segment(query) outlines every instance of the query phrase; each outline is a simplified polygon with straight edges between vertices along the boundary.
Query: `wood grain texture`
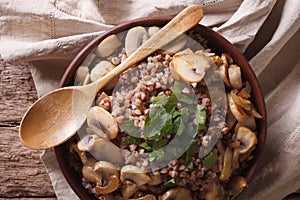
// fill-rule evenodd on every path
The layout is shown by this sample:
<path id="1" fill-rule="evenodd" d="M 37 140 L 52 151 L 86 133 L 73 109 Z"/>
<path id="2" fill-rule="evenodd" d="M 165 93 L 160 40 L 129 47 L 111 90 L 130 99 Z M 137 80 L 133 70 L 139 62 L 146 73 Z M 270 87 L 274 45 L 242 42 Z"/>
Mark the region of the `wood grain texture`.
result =
<path id="1" fill-rule="evenodd" d="M 5 199 L 9 198 L 18 199 L 30 199 L 34 198 L 47 199 L 55 199 L 55 194 L 48 175 L 40 158 L 41 151 L 33 151 L 23 146 L 18 137 L 18 127 L 21 119 L 26 110 L 37 98 L 36 92 L 29 69 L 25 64 L 16 66 L 6 64 L 0 57 L 0 199 Z"/>

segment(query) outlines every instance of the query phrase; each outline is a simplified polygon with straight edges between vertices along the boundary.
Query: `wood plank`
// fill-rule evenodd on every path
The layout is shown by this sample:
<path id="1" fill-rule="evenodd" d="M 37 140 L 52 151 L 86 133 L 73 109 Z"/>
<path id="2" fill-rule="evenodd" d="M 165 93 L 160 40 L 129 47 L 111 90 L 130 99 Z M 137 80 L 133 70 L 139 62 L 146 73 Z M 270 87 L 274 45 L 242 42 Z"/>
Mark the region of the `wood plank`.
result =
<path id="1" fill-rule="evenodd" d="M 57 198 L 45 197 L 38 197 L 34 198 L 9 198 L 9 200 L 57 200 Z M 0 198 L 0 200 L 7 200 L 7 198 Z"/>
<path id="2" fill-rule="evenodd" d="M 27 65 L 24 64 L 16 66 L 11 65 L 7 64 L 0 58 L 0 125 L 13 125 L 18 124 L 26 110 L 37 98 L 37 95 L 30 71 Z"/>
<path id="3" fill-rule="evenodd" d="M 29 69 L 25 64 L 15 66 L 4 63 L 0 57 L 0 142 L 0 198 L 4 199 L 11 198 L 25 198 L 55 199 L 55 194 L 48 175 L 40 158 L 41 151 L 34 151 L 23 146 L 18 137 L 18 126 L 22 116 L 30 105 L 37 99 L 37 95 Z"/>

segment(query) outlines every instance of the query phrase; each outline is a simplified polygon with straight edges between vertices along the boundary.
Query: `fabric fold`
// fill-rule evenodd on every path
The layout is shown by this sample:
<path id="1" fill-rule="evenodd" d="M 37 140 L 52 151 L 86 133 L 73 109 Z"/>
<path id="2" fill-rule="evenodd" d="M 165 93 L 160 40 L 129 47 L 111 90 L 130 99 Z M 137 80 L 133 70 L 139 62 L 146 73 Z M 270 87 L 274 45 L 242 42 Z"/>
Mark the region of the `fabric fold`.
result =
<path id="1" fill-rule="evenodd" d="M 59 82 L 64 71 L 74 57 L 87 43 L 100 34 L 117 24 L 137 18 L 158 15 L 174 15 L 188 5 L 195 4 L 203 6 L 205 14 L 201 24 L 211 27 L 231 42 L 242 52 L 249 56 L 249 62 L 258 78 L 265 96 L 268 113 L 268 135 L 266 148 L 261 165 L 248 190 L 243 193 L 238 199 L 254 199 L 258 200 L 271 199 L 281 199 L 300 188 L 300 175 L 297 169 L 300 163 L 300 152 L 298 145 L 300 141 L 299 132 L 300 117 L 298 111 L 300 107 L 297 103 L 300 99 L 300 64 L 298 56 L 300 40 L 300 2 L 292 0 L 197 0 L 163 1 L 157 0 L 151 1 L 113 0 L 109 2 L 102 0 L 47 0 L 43 1 L 37 0 L 0 0 L 0 54 L 5 61 L 13 63 L 28 62 L 39 97 L 58 87 Z M 78 199 L 66 182 L 59 168 L 53 150 L 47 150 L 41 157 L 47 169 L 58 199 Z M 285 186 L 288 181 L 290 186 Z"/>

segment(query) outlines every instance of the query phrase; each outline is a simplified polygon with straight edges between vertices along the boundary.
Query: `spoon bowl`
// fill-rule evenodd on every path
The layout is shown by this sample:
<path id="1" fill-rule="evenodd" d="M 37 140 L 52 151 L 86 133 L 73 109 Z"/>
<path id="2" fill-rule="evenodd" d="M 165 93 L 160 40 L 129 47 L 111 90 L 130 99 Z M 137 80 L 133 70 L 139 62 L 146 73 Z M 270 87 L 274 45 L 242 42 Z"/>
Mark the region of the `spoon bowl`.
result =
<path id="1" fill-rule="evenodd" d="M 79 97 L 85 95 L 78 87 L 68 87 L 57 90 L 50 93 L 45 97 L 34 103 L 31 107 L 26 113 L 21 123 L 20 130 L 20 137 L 22 142 L 28 147 L 34 149 L 45 149 L 53 147 L 53 144 L 59 144 L 71 138 L 85 120 L 86 113 L 82 112 L 76 112 L 78 108 L 83 111 L 88 109 L 92 103 L 92 98 Z M 77 99 L 75 105 L 74 102 L 75 98 Z M 76 105 L 76 109 L 74 109 Z M 75 115 L 74 110 L 76 113 Z"/>
<path id="2" fill-rule="evenodd" d="M 179 36 L 199 23 L 203 16 L 202 8 L 196 5 L 191 5 L 182 11 L 160 30 L 144 43 L 123 62 L 103 77 L 91 84 L 84 86 L 77 86 L 58 89 L 47 94 L 34 103 L 25 114 L 21 122 L 19 132 L 19 136 L 23 144 L 28 147 L 34 149 L 45 149 L 57 146 L 61 144 L 73 136 L 85 121 L 89 109 L 97 93 L 103 89 L 111 80 L 121 74 L 129 68 L 149 55 L 175 39 Z"/>

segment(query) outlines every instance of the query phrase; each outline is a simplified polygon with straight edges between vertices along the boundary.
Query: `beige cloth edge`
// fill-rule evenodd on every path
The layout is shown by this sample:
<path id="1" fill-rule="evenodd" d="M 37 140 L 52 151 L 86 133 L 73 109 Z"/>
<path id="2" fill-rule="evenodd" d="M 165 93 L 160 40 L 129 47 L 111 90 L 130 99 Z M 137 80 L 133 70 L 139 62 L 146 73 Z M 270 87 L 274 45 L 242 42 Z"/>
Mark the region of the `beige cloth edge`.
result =
<path id="1" fill-rule="evenodd" d="M 266 45 L 264 49 L 258 54 L 254 57 L 250 63 L 253 62 L 252 65 L 253 65 L 256 72 L 259 77 L 262 76 L 263 71 L 264 67 L 268 66 L 268 64 L 273 64 L 272 60 L 274 57 L 274 55 L 280 54 L 280 52 L 284 50 L 280 49 L 285 46 L 284 45 L 293 35 L 299 27 L 299 17 L 294 17 L 296 18 L 292 18 L 292 19 L 296 19 L 294 25 L 293 23 L 294 29 L 286 34 L 288 35 L 284 35 L 283 39 L 272 41 Z M 267 162 L 263 167 L 259 173 L 261 174 L 257 176 L 256 176 L 255 180 L 259 182 L 262 178 L 263 174 L 264 173 L 267 175 L 271 173 L 268 170 L 268 168 L 272 162 Z M 277 194 L 275 193 L 270 190 L 268 194 L 269 194 L 269 196 L 263 195 L 263 193 L 256 194 L 258 198 L 255 199 L 262 199 L 266 198 L 268 199 L 275 195 Z M 286 5 L 290 6 L 290 8 L 295 8 L 291 10 L 295 10 L 299 8 L 299 2 L 298 5 L 296 1 L 296 3 L 291 0 L 287 1 L 286 0 Z M 240 49 L 244 50 L 246 46 L 254 39 L 254 37 L 257 32 L 256 31 L 254 35 L 250 35 L 250 37 L 245 40 L 239 40 L 242 41 L 247 41 L 246 45 L 242 45 Z M 298 139 L 295 135 L 298 136 L 295 134 L 290 137 L 292 140 L 286 137 L 287 145 L 289 141 L 295 141 L 294 139 L 296 138 Z M 264 54 L 262 52 L 267 52 L 273 56 L 270 56 L 270 58 L 265 59 Z M 292 188 L 287 188 L 288 191 L 284 191 L 287 192 L 293 192 L 295 187 L 297 186 L 297 184 Z M 275 196 L 274 199 L 279 199 L 283 197 L 283 196 L 279 197 Z M 281 154 L 277 156 L 285 161 L 281 155 L 283 154 Z M 224 30 L 226 30 L 226 22 L 223 26 Z M 285 14 L 289 14 L 288 13 L 289 10 L 286 10 Z M 56 82 L 56 81 L 53 82 L 53 87 L 56 87 L 54 86 Z M 261 62 L 263 67 L 259 68 Z M 278 189 L 278 184 L 277 187 L 277 191 L 276 189 L 274 190 L 278 192 L 279 187 Z M 288 173 L 284 173 L 285 176 L 289 175 Z M 293 180 L 296 182 L 298 181 L 298 185 L 299 184 L 299 180 Z M 282 23 L 282 28 L 284 27 L 284 23 Z M 284 178 L 282 177 L 278 177 L 282 180 Z M 35 65 L 38 62 L 40 61 L 35 61 Z M 279 42 L 279 45 L 275 45 L 275 44 Z M 232 17 L 231 20 L 235 21 Z M 269 1 L 273 3 L 275 2 L 273 1 Z M 59 63 L 59 60 L 55 61 Z M 271 95 L 275 92 L 273 92 L 269 95 Z M 267 101 L 267 104 L 269 104 L 269 101 Z M 267 185 L 266 187 L 270 186 L 271 185 Z M 289 20 L 288 16 L 284 16 L 288 18 Z M 251 196 L 252 194 L 247 194 Z M 32 69 L 34 69 L 34 64 L 33 67 Z M 297 89 L 296 87 L 296 91 L 297 93 Z M 284 148 L 284 144 L 280 144 L 283 145 Z M 280 0 L 279 1 L 276 2 L 280 2 Z M 230 20 L 227 21 L 230 22 Z M 263 191 L 262 188 L 261 191 Z M 265 20 L 261 21 L 262 22 Z M 254 67 L 256 66 L 257 68 Z M 272 97 L 274 96 L 269 96 Z"/>

